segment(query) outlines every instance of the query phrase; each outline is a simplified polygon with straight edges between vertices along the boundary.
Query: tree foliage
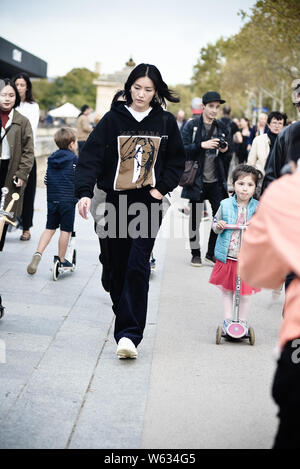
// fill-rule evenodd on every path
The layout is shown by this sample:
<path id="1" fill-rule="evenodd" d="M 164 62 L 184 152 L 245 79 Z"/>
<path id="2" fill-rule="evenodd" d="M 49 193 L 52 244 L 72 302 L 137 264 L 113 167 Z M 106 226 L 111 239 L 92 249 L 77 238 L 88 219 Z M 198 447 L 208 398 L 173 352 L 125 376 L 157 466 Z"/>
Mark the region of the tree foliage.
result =
<path id="1" fill-rule="evenodd" d="M 253 107 L 266 107 L 270 110 L 281 110 L 286 112 L 291 120 L 297 118 L 297 114 L 292 105 L 292 81 L 300 77 L 300 0 L 258 0 L 249 13 L 242 11 L 238 13 L 243 21 L 243 25 L 239 33 L 228 38 L 221 37 L 214 43 L 210 43 L 201 48 L 198 60 L 194 67 L 192 82 L 190 85 L 178 85 L 174 88 L 181 97 L 181 102 L 177 104 L 169 103 L 168 111 L 175 113 L 180 109 L 184 109 L 189 117 L 191 113 L 190 106 L 193 97 L 202 95 L 208 90 L 218 90 L 232 108 L 234 114 L 240 117 L 244 115 L 251 117 Z M 92 81 L 97 77 L 94 73 L 85 68 L 75 68 L 62 77 L 58 77 L 52 84 L 43 79 L 33 84 L 36 99 L 44 110 L 55 107 L 69 101 L 79 107 L 85 104 L 95 107 L 96 97 L 96 88 Z"/>
<path id="2" fill-rule="evenodd" d="M 277 109 L 287 112 L 292 119 L 296 117 L 296 113 L 291 104 L 292 81 L 300 76 L 300 0 L 258 0 L 252 9 L 250 14 L 240 11 L 244 24 L 239 33 L 226 40 L 222 38 L 215 43 L 201 49 L 199 61 L 194 68 L 193 84 L 199 93 L 209 89 L 220 90 L 237 115 L 250 114 L 253 106 L 259 107 L 266 106 L 271 110 Z"/>
<path id="3" fill-rule="evenodd" d="M 42 109 L 47 110 L 54 108 L 68 102 L 70 102 L 79 108 L 84 104 L 88 104 L 91 108 L 95 108 L 96 100 L 96 87 L 93 83 L 93 81 L 97 76 L 97 74 L 85 68 L 74 68 L 64 76 L 58 77 L 52 82 L 45 80 L 33 81 L 33 90 L 35 98 Z"/>
<path id="4" fill-rule="evenodd" d="M 171 103 L 167 102 L 167 110 L 175 115 L 177 114 L 178 110 L 182 109 L 183 110 L 185 111 L 187 117 L 191 117 L 191 102 L 194 96 L 196 96 L 197 95 L 193 94 L 193 90 L 191 86 L 187 85 L 178 85 L 172 88 L 180 97 L 180 103 Z"/>

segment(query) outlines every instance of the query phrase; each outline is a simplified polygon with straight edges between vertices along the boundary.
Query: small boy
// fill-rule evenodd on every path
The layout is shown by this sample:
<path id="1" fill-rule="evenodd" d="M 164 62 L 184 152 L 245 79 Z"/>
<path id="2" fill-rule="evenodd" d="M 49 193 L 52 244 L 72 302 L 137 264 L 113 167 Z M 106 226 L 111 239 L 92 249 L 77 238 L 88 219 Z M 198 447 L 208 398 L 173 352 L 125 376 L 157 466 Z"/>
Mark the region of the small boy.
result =
<path id="1" fill-rule="evenodd" d="M 46 228 L 40 238 L 36 253 L 34 254 L 30 263 L 27 267 L 27 272 L 32 275 L 36 273 L 40 261 L 43 253 L 55 233 L 57 228 L 60 227 L 60 235 L 58 243 L 58 253 L 61 267 L 71 267 L 72 265 L 65 257 L 70 236 L 73 231 L 74 220 L 75 216 L 75 208 L 77 201 L 74 194 L 74 176 L 77 159 L 75 152 L 77 148 L 77 142 L 76 133 L 70 128 L 66 127 L 58 130 L 54 137 L 55 142 L 59 149 L 48 158 L 47 172 L 45 178 L 45 183 L 47 187 L 47 221 Z"/>

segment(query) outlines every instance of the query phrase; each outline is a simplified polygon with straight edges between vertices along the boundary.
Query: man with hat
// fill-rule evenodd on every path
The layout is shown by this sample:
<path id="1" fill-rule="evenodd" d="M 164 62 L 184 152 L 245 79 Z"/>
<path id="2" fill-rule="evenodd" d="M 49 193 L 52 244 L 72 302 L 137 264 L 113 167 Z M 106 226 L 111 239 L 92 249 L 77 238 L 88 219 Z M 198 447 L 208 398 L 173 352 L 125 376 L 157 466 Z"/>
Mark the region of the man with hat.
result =
<path id="1" fill-rule="evenodd" d="M 217 211 L 221 201 L 228 196 L 227 189 L 227 183 L 224 168 L 224 159 L 228 153 L 228 132 L 225 126 L 218 120 L 216 120 L 221 104 L 225 103 L 218 92 L 214 91 L 209 91 L 202 96 L 202 113 L 200 116 L 190 120 L 186 125 L 182 134 L 186 155 L 186 160 L 198 161 L 198 168 L 196 177 L 192 186 L 187 186 L 183 187 L 182 194 L 182 198 L 188 198 L 190 202 L 190 213 L 189 232 L 191 253 L 192 255 L 191 265 L 197 267 L 202 265 L 199 230 L 201 219 L 202 205 L 205 200 L 209 200 L 212 208 L 213 216 Z M 206 263 L 213 266 L 215 261 L 214 250 L 217 236 L 211 229 L 207 252 L 205 259 Z"/>

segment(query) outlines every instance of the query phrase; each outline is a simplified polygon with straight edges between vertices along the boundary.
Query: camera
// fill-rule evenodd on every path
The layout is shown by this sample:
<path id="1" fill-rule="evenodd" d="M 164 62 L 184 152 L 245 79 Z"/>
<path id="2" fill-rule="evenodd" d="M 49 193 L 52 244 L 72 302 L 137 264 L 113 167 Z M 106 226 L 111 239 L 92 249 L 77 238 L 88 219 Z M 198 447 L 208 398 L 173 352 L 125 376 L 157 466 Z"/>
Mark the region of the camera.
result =
<path id="1" fill-rule="evenodd" d="M 226 135 L 223 134 L 222 135 L 219 139 L 219 143 L 218 148 L 225 149 L 228 144 L 224 138 L 222 138 Z"/>

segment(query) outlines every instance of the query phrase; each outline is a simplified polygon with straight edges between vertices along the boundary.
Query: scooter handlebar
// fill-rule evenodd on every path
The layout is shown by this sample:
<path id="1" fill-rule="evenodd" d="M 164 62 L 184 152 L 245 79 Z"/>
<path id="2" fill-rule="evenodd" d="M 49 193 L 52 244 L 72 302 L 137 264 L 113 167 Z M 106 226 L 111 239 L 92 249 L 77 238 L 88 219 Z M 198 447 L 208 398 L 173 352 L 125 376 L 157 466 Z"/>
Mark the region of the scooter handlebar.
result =
<path id="1" fill-rule="evenodd" d="M 225 229 L 229 229 L 244 230 L 248 228 L 248 225 L 244 225 L 232 224 L 226 224 L 224 228 Z"/>

